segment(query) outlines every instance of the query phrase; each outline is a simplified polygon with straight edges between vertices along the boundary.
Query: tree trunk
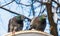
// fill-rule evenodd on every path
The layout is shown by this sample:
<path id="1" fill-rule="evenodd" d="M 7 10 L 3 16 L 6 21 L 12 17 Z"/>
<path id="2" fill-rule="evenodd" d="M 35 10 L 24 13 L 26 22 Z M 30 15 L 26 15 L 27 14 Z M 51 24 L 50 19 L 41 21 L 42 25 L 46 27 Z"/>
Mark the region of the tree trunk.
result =
<path id="1" fill-rule="evenodd" d="M 50 31 L 51 34 L 55 36 L 58 36 L 57 28 L 57 24 L 55 23 L 54 23 L 52 11 L 52 6 L 51 5 L 53 4 L 47 3 L 46 2 L 47 12 L 49 21 L 51 30 Z"/>

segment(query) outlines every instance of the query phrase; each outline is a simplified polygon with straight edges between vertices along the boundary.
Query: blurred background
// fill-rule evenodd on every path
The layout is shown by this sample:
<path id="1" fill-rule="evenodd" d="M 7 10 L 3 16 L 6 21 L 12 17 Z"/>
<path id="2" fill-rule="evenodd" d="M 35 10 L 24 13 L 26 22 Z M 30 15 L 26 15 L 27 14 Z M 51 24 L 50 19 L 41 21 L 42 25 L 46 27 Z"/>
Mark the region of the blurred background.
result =
<path id="1" fill-rule="evenodd" d="M 8 33 L 8 23 L 9 23 L 9 20 L 15 16 L 16 16 L 20 14 L 20 15 L 23 15 L 29 18 L 29 19 L 32 19 L 34 17 L 38 16 L 38 15 L 46 14 L 46 15 L 49 15 L 47 14 L 47 8 L 46 5 L 42 4 L 41 2 L 43 1 L 43 2 L 50 3 L 50 1 L 47 0 L 0 0 L 0 36 L 4 36 L 4 34 Z M 56 12 L 55 16 L 56 15 L 56 17 L 54 17 L 55 23 L 57 23 L 57 30 L 58 30 L 58 34 L 60 36 L 60 20 L 58 18 L 60 17 L 60 0 L 54 0 L 54 1 L 52 1 L 52 11 L 53 13 Z M 23 30 L 25 30 L 29 28 L 29 24 L 31 23 L 26 18 L 24 22 L 24 27 L 23 27 Z M 48 16 L 46 17 L 46 24 L 48 25 L 46 27 L 44 32 L 50 33 L 49 27 L 51 26 L 49 25 Z M 57 16 L 58 17 L 57 19 L 59 20 L 55 20 Z M 57 15 L 56 14 L 57 14 Z M 28 28 L 27 27 L 28 27 Z"/>

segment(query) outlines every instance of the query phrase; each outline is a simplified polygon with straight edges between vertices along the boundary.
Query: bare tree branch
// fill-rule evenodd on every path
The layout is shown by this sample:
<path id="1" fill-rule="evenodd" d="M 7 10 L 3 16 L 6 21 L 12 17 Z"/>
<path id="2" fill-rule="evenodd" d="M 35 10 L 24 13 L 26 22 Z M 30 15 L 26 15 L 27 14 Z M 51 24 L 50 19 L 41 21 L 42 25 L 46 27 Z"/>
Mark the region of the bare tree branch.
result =
<path id="1" fill-rule="evenodd" d="M 42 5 L 46 5 L 47 4 L 41 1 L 35 0 L 38 2 L 42 4 Z"/>
<path id="2" fill-rule="evenodd" d="M 59 8 L 60 6 L 60 4 L 54 0 L 51 1 L 55 2 L 58 6 Z"/>
<path id="3" fill-rule="evenodd" d="M 1 7 L 0 8 L 5 10 L 9 12 L 17 15 L 22 15 L 20 14 L 15 12 L 5 8 Z M 25 18 L 31 21 L 31 19 L 29 19 L 29 18 L 25 16 Z M 24 15 L 23 14 L 23 16 L 24 16 Z"/>
<path id="4" fill-rule="evenodd" d="M 13 0 L 12 1 L 0 7 L 8 6 L 6 5 L 8 5 L 12 3 L 13 2 L 15 1 Z"/>
<path id="5" fill-rule="evenodd" d="M 48 4 L 50 3 L 46 3 L 47 10 L 49 22 L 50 24 L 50 33 L 55 36 L 58 36 L 57 25 L 54 21 L 53 19 L 52 8 L 52 3 Z"/>
<path id="6" fill-rule="evenodd" d="M 31 6 L 32 4 L 28 5 L 27 4 L 19 3 L 21 5 L 27 6 Z M 33 4 L 35 3 L 37 1 L 32 0 L 34 1 Z"/>
<path id="7" fill-rule="evenodd" d="M 31 0 L 31 4 L 32 2 L 31 7 L 33 14 L 34 17 L 35 15 L 35 13 L 33 4 L 33 0 Z"/>
<path id="8" fill-rule="evenodd" d="M 5 8 L 1 7 L 0 8 L 10 12 L 11 13 L 18 15 L 19 15 L 21 14 L 15 13 L 15 12 Z"/>

